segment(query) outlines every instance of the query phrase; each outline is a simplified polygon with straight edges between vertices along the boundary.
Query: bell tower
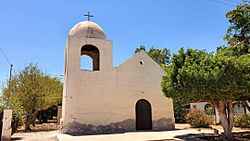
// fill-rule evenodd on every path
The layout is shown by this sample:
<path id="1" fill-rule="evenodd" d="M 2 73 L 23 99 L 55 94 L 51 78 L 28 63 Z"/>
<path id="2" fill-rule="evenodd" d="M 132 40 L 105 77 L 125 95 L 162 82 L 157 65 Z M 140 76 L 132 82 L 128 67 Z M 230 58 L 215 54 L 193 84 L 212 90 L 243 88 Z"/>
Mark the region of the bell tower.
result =
<path id="1" fill-rule="evenodd" d="M 82 118 L 82 115 L 78 112 L 88 112 L 89 109 L 87 104 L 82 110 L 74 111 L 78 108 L 76 103 L 84 103 L 95 102 L 92 97 L 96 97 L 101 94 L 95 91 L 103 91 L 108 90 L 110 91 L 112 84 L 110 80 L 112 80 L 112 72 L 113 68 L 112 63 L 112 42 L 106 39 L 105 34 L 102 28 L 97 24 L 91 21 L 84 21 L 77 24 L 70 30 L 65 50 L 65 61 L 64 84 L 63 100 L 62 111 L 62 122 L 61 120 L 62 127 L 77 120 L 82 120 L 82 122 L 92 122 L 87 119 Z M 92 69 L 88 70 L 81 69 L 81 67 L 87 64 L 83 61 L 82 63 L 81 56 L 86 56 L 90 59 L 92 64 Z M 64 131 L 67 132 L 66 126 Z M 89 101 L 93 99 L 93 102 Z"/>

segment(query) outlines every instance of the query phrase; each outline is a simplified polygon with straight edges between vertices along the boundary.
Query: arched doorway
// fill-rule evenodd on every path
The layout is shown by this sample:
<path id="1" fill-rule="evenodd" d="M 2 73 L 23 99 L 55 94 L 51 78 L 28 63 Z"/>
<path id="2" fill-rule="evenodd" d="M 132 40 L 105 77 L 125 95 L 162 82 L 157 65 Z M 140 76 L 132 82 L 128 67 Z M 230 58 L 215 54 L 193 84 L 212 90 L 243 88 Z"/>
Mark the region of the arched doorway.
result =
<path id="1" fill-rule="evenodd" d="M 152 130 L 152 116 L 151 107 L 150 103 L 146 100 L 145 99 L 141 99 L 137 101 L 136 106 L 136 130 Z"/>

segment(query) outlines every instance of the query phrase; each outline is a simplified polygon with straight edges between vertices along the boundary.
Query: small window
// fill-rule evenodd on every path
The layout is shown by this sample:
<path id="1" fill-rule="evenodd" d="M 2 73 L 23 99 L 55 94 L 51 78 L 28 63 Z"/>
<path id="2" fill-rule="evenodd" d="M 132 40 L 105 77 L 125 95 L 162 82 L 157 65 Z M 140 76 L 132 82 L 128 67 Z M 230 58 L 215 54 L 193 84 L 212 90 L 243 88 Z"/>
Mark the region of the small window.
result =
<path id="1" fill-rule="evenodd" d="M 139 65 L 141 65 L 145 64 L 144 63 L 143 59 L 142 61 L 141 59 L 139 63 L 141 64 Z"/>

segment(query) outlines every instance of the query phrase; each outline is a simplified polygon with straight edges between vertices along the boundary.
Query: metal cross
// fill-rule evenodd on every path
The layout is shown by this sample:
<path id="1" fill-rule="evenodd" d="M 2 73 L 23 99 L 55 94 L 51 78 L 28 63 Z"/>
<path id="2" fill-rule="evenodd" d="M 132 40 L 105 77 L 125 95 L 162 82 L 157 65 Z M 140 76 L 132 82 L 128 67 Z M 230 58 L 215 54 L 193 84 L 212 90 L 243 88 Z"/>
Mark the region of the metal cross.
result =
<path id="1" fill-rule="evenodd" d="M 88 12 L 88 14 L 85 14 L 83 15 L 88 17 L 88 21 L 90 21 L 90 18 L 95 17 L 89 13 L 91 12 Z"/>

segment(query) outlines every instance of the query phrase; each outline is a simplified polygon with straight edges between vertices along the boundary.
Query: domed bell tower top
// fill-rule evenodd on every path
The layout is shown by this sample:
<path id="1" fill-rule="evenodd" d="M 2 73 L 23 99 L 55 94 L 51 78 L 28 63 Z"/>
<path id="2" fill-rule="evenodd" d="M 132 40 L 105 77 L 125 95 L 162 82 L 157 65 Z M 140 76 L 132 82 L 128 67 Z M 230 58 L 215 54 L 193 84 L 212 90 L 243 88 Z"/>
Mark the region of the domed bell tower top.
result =
<path id="1" fill-rule="evenodd" d="M 112 42 L 109 40 L 107 40 L 104 31 L 99 25 L 94 22 L 90 21 L 89 22 L 89 18 L 88 21 L 82 21 L 78 23 L 70 30 L 66 47 L 65 52 L 65 75 L 67 72 L 70 76 L 71 71 L 73 76 L 74 75 L 78 75 L 78 76 L 83 73 L 100 72 L 108 72 L 112 71 L 113 66 L 112 65 Z M 92 70 L 87 71 L 80 68 L 84 65 L 86 65 L 86 63 L 81 61 L 81 57 L 84 57 L 82 56 L 87 56 L 92 59 Z M 79 74 L 75 73 L 77 72 L 81 73 Z"/>
<path id="2" fill-rule="evenodd" d="M 85 38 L 90 38 L 101 39 L 106 40 L 106 39 L 103 29 L 97 24 L 91 21 L 82 21 L 77 24 L 70 30 L 69 35 L 74 36 Z"/>

